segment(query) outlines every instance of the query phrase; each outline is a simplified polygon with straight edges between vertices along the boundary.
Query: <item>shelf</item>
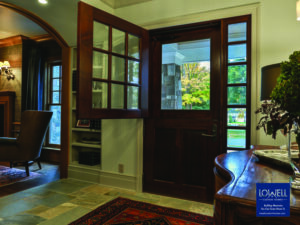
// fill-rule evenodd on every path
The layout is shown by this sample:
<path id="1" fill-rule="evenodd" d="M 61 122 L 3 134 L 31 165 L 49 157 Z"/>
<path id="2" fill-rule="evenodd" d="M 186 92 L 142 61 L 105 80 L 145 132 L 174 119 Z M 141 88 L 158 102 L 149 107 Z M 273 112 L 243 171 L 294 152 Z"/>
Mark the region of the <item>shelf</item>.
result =
<path id="1" fill-rule="evenodd" d="M 72 128 L 72 131 L 79 132 L 86 132 L 97 133 L 101 133 L 101 130 L 98 130 L 86 128 Z"/>
<path id="2" fill-rule="evenodd" d="M 92 90 L 92 93 L 102 93 L 102 90 Z"/>
<path id="3" fill-rule="evenodd" d="M 78 142 L 74 142 L 73 141 L 72 146 L 83 147 L 94 148 L 98 148 L 97 149 L 101 148 L 101 144 L 89 144 Z"/>

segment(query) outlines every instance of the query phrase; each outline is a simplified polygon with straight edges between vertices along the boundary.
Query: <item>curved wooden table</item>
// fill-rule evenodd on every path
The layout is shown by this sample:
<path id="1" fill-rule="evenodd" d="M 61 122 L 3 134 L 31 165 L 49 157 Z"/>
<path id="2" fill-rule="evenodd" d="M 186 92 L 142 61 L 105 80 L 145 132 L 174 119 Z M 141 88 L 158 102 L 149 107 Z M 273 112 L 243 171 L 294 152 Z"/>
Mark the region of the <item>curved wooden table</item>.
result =
<path id="1" fill-rule="evenodd" d="M 246 150 L 248 151 L 235 152 L 219 155 L 215 160 L 215 168 L 214 168 L 216 188 L 217 192 L 215 196 L 215 211 L 214 213 L 215 225 L 266 225 L 276 225 L 280 224 L 287 225 L 300 225 L 300 191 L 291 190 L 290 197 L 290 217 L 256 217 L 256 183 L 287 183 L 292 173 L 292 171 L 281 169 L 276 167 L 259 161 L 257 157 L 251 153 L 254 150 Z"/>

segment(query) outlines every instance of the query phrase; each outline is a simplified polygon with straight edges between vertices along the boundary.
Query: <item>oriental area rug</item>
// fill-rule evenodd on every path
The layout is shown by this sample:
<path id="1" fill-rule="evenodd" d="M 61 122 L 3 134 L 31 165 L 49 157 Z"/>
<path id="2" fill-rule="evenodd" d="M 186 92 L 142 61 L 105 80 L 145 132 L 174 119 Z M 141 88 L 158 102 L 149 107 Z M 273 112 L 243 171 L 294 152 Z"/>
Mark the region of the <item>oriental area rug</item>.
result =
<path id="1" fill-rule="evenodd" d="M 14 168 L 10 168 L 5 166 L 0 166 L 0 187 L 3 186 L 18 182 L 33 179 L 38 177 L 42 175 L 41 174 L 33 172 L 30 172 L 30 176 L 27 176 L 26 173 L 25 169 L 23 170 Z"/>
<path id="2" fill-rule="evenodd" d="M 68 225 L 94 225 L 98 224 L 107 225 L 174 225 L 213 225 L 213 219 L 212 217 L 194 213 L 185 211 L 168 208 L 142 202 L 131 200 L 124 198 L 119 197 L 103 205 L 82 217 Z"/>

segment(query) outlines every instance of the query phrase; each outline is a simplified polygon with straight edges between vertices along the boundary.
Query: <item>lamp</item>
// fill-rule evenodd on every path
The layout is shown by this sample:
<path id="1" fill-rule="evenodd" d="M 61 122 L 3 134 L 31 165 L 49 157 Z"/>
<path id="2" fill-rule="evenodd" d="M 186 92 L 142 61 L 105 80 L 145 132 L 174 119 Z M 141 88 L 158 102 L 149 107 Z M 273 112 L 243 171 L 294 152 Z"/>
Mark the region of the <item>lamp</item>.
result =
<path id="1" fill-rule="evenodd" d="M 300 0 L 298 0 L 296 4 L 296 11 L 297 21 L 300 21 Z"/>
<path id="2" fill-rule="evenodd" d="M 0 75 L 5 76 L 6 76 L 9 81 L 11 79 L 14 80 L 15 76 L 12 72 L 12 69 L 8 69 L 10 68 L 10 63 L 7 61 L 3 61 L 5 62 L 0 62 Z"/>
<path id="3" fill-rule="evenodd" d="M 261 101 L 266 100 L 270 100 L 270 96 L 272 91 L 274 88 L 277 82 L 277 78 L 279 77 L 280 73 L 280 63 L 276 63 L 278 64 L 274 64 L 262 67 L 261 72 Z"/>

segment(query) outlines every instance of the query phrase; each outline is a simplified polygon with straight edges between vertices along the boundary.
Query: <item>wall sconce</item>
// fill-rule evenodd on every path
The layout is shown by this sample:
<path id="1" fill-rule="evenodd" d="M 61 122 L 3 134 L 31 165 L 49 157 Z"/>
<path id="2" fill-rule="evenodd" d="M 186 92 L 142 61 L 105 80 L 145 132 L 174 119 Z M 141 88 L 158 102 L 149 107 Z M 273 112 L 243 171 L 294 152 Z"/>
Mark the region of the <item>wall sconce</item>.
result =
<path id="1" fill-rule="evenodd" d="M 296 3 L 296 11 L 297 21 L 300 21 L 300 0 L 298 0 Z"/>
<path id="2" fill-rule="evenodd" d="M 7 61 L 3 61 L 5 62 L 0 62 L 0 75 L 5 76 L 6 76 L 9 81 L 11 79 L 14 80 L 15 76 L 12 72 L 12 69 L 8 69 L 10 68 L 10 63 Z"/>

